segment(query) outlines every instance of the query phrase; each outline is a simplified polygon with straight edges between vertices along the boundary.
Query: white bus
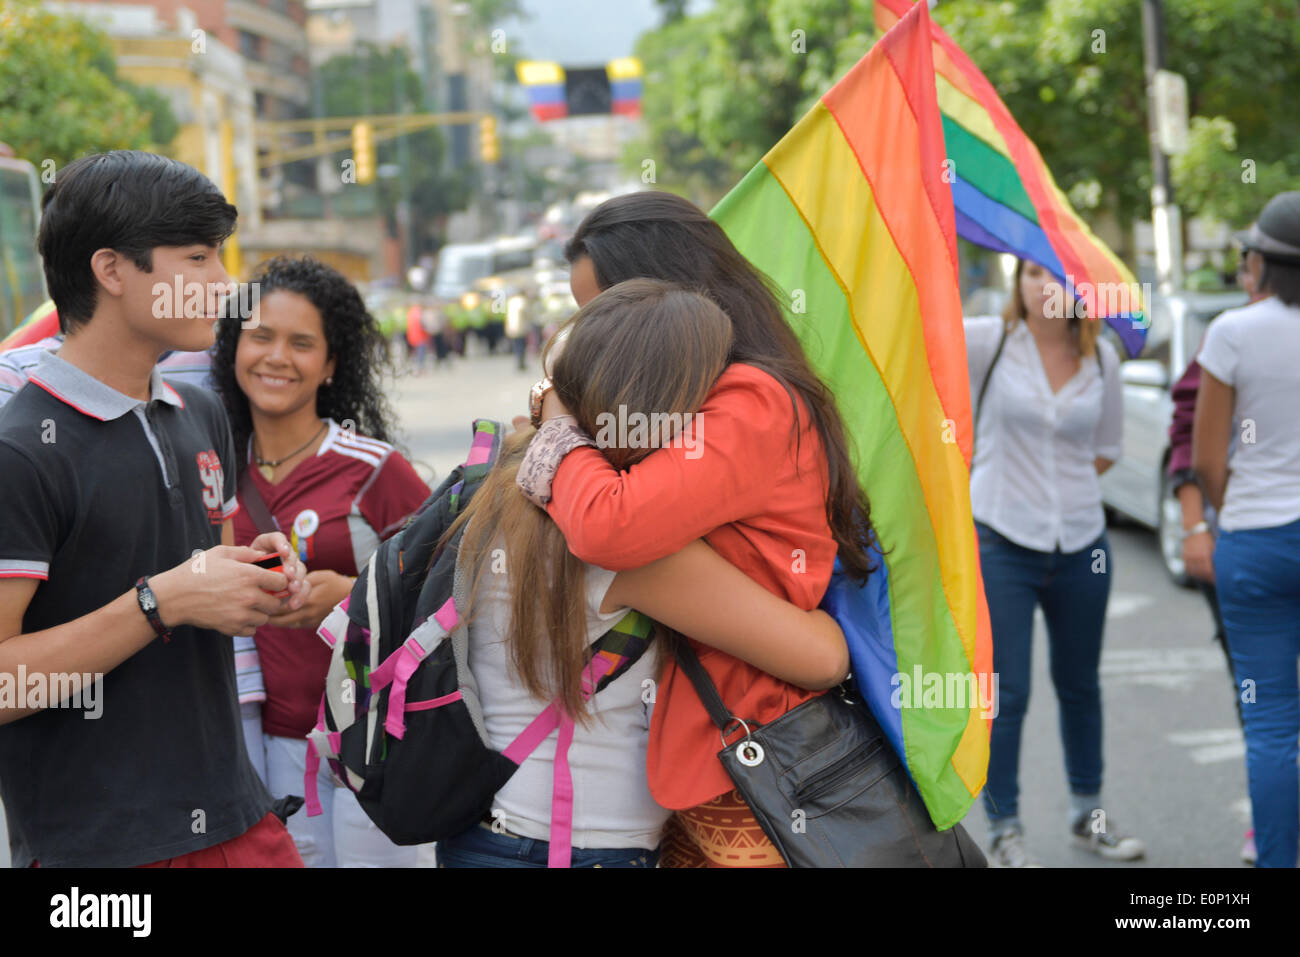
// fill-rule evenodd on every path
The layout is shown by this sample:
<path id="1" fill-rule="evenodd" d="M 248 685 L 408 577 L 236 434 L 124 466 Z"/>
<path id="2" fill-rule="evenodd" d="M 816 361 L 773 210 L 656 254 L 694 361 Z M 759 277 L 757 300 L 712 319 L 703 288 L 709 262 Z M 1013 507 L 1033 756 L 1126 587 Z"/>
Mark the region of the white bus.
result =
<path id="1" fill-rule="evenodd" d="M 36 248 L 36 237 L 39 220 L 40 191 L 35 168 L 30 163 L 14 158 L 12 150 L 0 142 L 0 341 L 9 334 L 26 316 L 47 299 L 41 263 Z"/>

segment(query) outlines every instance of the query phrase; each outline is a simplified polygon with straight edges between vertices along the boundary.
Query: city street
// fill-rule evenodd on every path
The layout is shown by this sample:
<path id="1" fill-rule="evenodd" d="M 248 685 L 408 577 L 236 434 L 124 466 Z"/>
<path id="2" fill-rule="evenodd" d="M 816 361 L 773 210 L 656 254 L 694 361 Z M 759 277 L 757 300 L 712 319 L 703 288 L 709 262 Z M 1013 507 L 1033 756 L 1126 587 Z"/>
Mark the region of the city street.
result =
<path id="1" fill-rule="evenodd" d="M 1249 818 L 1244 766 L 1244 744 L 1233 706 L 1231 682 L 1220 647 L 1211 641 L 1212 621 L 1200 593 L 1175 587 L 1164 574 L 1154 534 L 1137 526 L 1119 524 L 1110 529 L 1113 581 L 1101 670 L 1105 712 L 1105 802 L 1114 825 L 1147 841 L 1148 859 L 1132 865 L 1105 861 L 1072 846 L 1066 831 L 1068 794 L 1041 613 L 1036 622 L 1033 688 L 1022 747 L 1021 812 L 1030 851 L 1047 867 L 1235 867 Z M 437 469 L 439 477 L 463 460 L 475 416 L 505 420 L 525 412 L 528 389 L 541 371 L 534 361 L 527 373 L 516 372 L 512 359 L 497 356 L 471 359 L 429 375 L 401 379 L 394 400 L 414 458 Z M 986 847 L 987 830 L 981 805 L 977 804 L 965 821 L 973 836 Z"/>
<path id="2" fill-rule="evenodd" d="M 1165 867 L 1239 867 L 1238 854 L 1249 819 L 1244 770 L 1244 750 L 1222 652 L 1210 640 L 1211 620 L 1200 594 L 1172 586 L 1162 570 L 1154 535 L 1134 526 L 1111 527 L 1113 578 L 1101 671 L 1105 710 L 1105 800 L 1113 826 L 1146 840 L 1147 861 L 1134 864 L 1109 863 L 1071 846 L 1066 831 L 1068 800 L 1041 616 L 1035 633 L 1033 693 L 1023 741 L 1021 811 L 1030 851 L 1046 866 Z M 435 484 L 462 460 L 470 442 L 470 424 L 476 416 L 506 421 L 526 411 L 528 388 L 540 373 L 535 359 L 526 372 L 517 372 L 512 357 L 473 357 L 424 375 L 400 377 L 392 396 L 412 459 L 426 478 L 436 469 Z M 972 834 L 984 847 L 987 837 L 983 813 L 978 804 L 966 820 Z M 8 866 L 8 841 L 0 842 L 0 865 Z"/>

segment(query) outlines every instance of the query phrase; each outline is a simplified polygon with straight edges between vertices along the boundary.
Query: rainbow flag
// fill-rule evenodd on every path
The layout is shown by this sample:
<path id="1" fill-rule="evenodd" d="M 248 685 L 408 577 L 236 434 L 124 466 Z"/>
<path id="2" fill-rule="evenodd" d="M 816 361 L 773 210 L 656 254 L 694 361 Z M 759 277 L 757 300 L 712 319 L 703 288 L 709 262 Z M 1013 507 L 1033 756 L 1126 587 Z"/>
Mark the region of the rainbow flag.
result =
<path id="1" fill-rule="evenodd" d="M 57 312 L 52 301 L 48 300 L 39 306 L 0 341 L 0 352 L 6 351 L 31 344 L 59 333 Z"/>
<path id="2" fill-rule="evenodd" d="M 788 294 L 788 317 L 815 369 L 834 395 L 855 447 L 858 474 L 871 501 L 873 522 L 887 555 L 872 582 L 887 609 L 879 623 L 883 639 L 872 662 L 853 661 L 855 678 L 904 761 L 938 828 L 949 827 L 964 816 L 986 779 L 991 715 L 977 701 L 951 707 L 922 705 L 899 683 L 897 706 L 891 707 L 891 676 L 904 682 L 950 675 L 987 681 L 992 669 L 992 647 L 969 497 L 971 410 L 957 270 L 956 232 L 951 192 L 943 181 L 943 133 L 936 101 L 927 6 L 917 4 L 723 199 L 711 214 L 745 256 Z"/>
<path id="3" fill-rule="evenodd" d="M 1147 335 L 1142 293 L 1133 274 L 1075 212 L 1054 181 L 1036 146 L 1017 124 L 989 80 L 941 27 L 930 21 L 935 82 L 948 164 L 944 175 L 950 181 L 958 234 L 972 243 L 1034 261 L 1050 271 L 1070 293 L 1086 302 L 1089 317 L 1104 318 L 1118 335 L 1131 357 L 1140 354 Z M 876 0 L 874 7 L 877 30 L 883 35 L 908 13 L 913 0 Z"/>

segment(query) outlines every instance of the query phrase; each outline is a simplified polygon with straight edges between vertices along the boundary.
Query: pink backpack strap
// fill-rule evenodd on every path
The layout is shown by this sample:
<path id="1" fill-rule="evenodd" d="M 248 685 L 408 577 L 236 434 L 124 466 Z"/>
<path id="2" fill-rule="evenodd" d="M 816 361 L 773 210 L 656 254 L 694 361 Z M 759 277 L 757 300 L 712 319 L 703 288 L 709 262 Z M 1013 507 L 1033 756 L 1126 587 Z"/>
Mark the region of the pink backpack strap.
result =
<path id="1" fill-rule="evenodd" d="M 453 630 L 458 622 L 458 614 L 451 598 L 432 617 L 438 627 L 429 629 L 418 641 L 415 635 L 424 629 L 418 629 L 380 665 L 370 673 L 371 694 L 376 694 L 391 683 L 391 687 L 384 727 L 388 733 L 399 739 L 404 736 L 407 686 L 411 677 L 420 664 L 432 651 L 439 641 Z"/>
<path id="2" fill-rule="evenodd" d="M 575 730 L 574 718 L 556 705 L 551 706 L 557 709 L 559 732 L 554 763 L 552 805 L 548 866 L 552 868 L 567 868 L 571 866 L 572 848 L 572 825 L 574 790 L 568 756 Z M 615 664 L 610 658 L 598 654 L 593 659 L 583 675 L 583 693 L 585 700 L 591 698 L 599 681 Z"/>
<path id="3" fill-rule="evenodd" d="M 540 713 L 501 753 L 518 766 L 558 727 L 559 732 L 554 763 L 551 832 L 548 867 L 567 867 L 571 865 L 573 797 L 574 793 L 568 755 L 575 729 L 575 721 L 557 703 L 553 703 Z M 616 663 L 602 654 L 597 654 L 583 675 L 583 697 L 590 698 L 601 679 Z"/>
<path id="4" fill-rule="evenodd" d="M 318 778 L 320 767 L 320 758 L 314 742 L 308 739 L 304 778 L 305 806 L 306 812 L 309 817 L 322 815 L 323 811 L 319 798 L 318 785 Z"/>
<path id="5" fill-rule="evenodd" d="M 507 758 L 517 765 L 521 764 L 550 734 L 560 724 L 560 710 L 557 704 L 552 704 L 537 716 L 502 753 Z"/>
<path id="6" fill-rule="evenodd" d="M 548 861 L 548 868 L 568 868 L 571 864 L 573 801 L 574 794 L 571 771 L 568 761 L 568 753 L 571 746 L 575 728 L 574 720 L 567 712 L 563 712 L 560 717 L 553 776 L 552 814 Z"/>
<path id="7" fill-rule="evenodd" d="M 304 779 L 304 789 L 305 807 L 307 816 L 319 816 L 324 812 L 320 803 L 318 788 L 318 778 L 320 767 L 320 756 L 314 741 L 309 736 L 307 744 Z M 325 698 L 323 694 L 318 712 L 317 731 L 326 731 L 325 716 Z"/>

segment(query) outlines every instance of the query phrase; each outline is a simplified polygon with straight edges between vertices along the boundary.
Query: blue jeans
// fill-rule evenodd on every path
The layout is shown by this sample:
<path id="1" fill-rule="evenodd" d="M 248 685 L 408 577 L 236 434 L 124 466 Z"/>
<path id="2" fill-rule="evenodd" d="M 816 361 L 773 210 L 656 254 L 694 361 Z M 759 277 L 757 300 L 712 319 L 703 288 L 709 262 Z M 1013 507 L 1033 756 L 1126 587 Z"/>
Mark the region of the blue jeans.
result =
<path id="1" fill-rule="evenodd" d="M 1297 660 L 1300 655 L 1300 520 L 1280 527 L 1221 532 L 1213 556 L 1220 604 L 1236 675 L 1247 750 L 1246 761 L 1259 867 L 1295 867 L 1300 836 L 1300 773 L 1297 768 L 1300 732 L 1300 689 L 1297 682 Z"/>
<path id="2" fill-rule="evenodd" d="M 1057 693 L 1059 722 L 1069 786 L 1074 795 L 1095 795 L 1102 785 L 1102 710 L 1098 670 L 1111 577 L 1110 550 L 1105 532 L 1091 545 L 1072 553 L 1036 551 L 1017 545 L 982 523 L 976 522 L 980 559 L 992 629 L 994 670 L 999 676 L 999 711 L 993 721 L 987 782 L 983 797 L 990 823 L 1018 816 L 1018 770 L 1022 727 L 1030 692 L 1033 617 L 1035 606 L 1042 606 L 1047 625 L 1050 672 Z"/>
<path id="3" fill-rule="evenodd" d="M 506 833 L 494 833 L 487 824 L 474 826 L 456 837 L 439 842 L 436 851 L 439 866 L 451 868 L 544 868 L 548 866 L 549 843 Z M 572 849 L 571 867 L 634 868 L 654 868 L 657 863 L 660 851 L 640 848 L 602 849 Z"/>

